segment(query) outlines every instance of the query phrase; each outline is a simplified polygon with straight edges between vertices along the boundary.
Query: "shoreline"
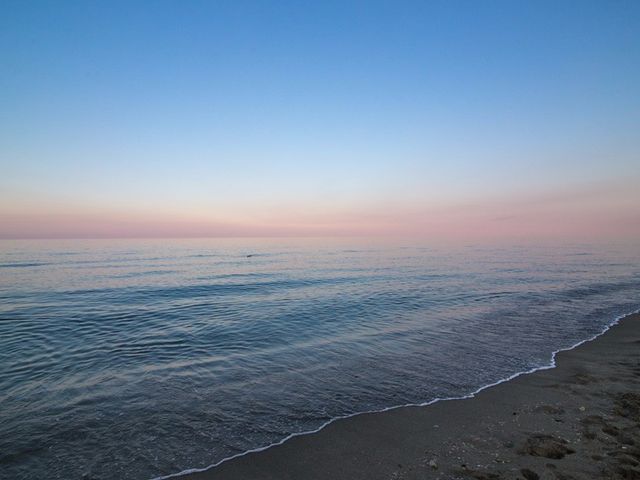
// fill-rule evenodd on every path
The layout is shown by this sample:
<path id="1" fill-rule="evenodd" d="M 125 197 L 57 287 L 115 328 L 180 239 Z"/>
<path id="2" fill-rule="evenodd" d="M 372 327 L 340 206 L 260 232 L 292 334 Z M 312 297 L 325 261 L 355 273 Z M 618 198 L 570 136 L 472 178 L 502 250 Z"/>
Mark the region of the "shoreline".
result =
<path id="1" fill-rule="evenodd" d="M 373 464 L 364 464 L 356 458 L 351 464 L 362 464 L 350 469 L 348 460 L 345 464 L 344 450 L 329 448 L 338 458 L 333 459 L 321 453 L 342 436 L 340 432 L 348 427 L 351 431 L 354 424 L 367 424 L 376 434 L 385 435 L 384 425 L 374 425 L 382 422 L 384 416 L 405 416 L 422 409 L 428 412 L 427 416 L 433 416 L 433 410 L 446 410 L 448 405 L 466 401 L 472 402 L 486 393 L 524 379 L 532 378 L 542 373 L 560 369 L 557 360 L 558 355 L 566 355 L 585 345 L 592 345 L 597 340 L 611 335 L 605 335 L 621 323 L 639 325 L 634 320 L 640 320 L 640 310 L 616 318 L 600 332 L 569 347 L 552 352 L 549 364 L 519 372 L 499 381 L 483 386 L 467 395 L 453 398 L 438 398 L 419 404 L 393 406 L 377 411 L 356 413 L 332 419 L 315 430 L 292 434 L 276 443 L 244 452 L 224 459 L 203 469 L 191 469 L 153 479 L 158 480 L 173 478 L 182 478 L 188 480 L 224 479 L 229 478 L 265 479 L 306 478 L 413 478 L 417 471 L 424 470 L 419 474 L 420 478 L 439 478 L 445 471 L 444 464 L 440 465 L 435 459 L 421 460 L 422 468 L 403 468 L 401 463 L 398 471 L 384 472 L 389 469 L 374 468 L 375 458 L 365 455 Z M 484 475 L 472 469 L 458 468 L 456 472 L 444 478 L 512 478 L 493 474 Z M 367 439 L 366 443 L 384 457 L 384 445 Z M 335 467 L 325 474 L 311 474 L 316 467 L 331 464 Z M 432 432 L 423 432 L 418 440 L 429 444 Z M 350 436 L 356 446 L 359 442 L 358 434 Z M 556 472 L 551 478 L 572 478 L 571 475 L 562 477 Z M 445 432 L 440 429 L 435 437 L 441 438 Z M 482 419 L 483 413 L 481 407 L 476 416 Z M 529 473 L 531 480 L 540 474 Z M 305 461 L 309 470 L 303 473 L 299 469 L 305 470 Z M 640 339 L 640 325 L 636 329 Z M 302 448 L 296 445 L 290 446 L 294 442 L 300 444 Z M 394 432 L 402 437 L 403 432 Z M 335 460 L 342 464 L 336 467 Z M 329 428 L 333 432 L 324 434 Z M 406 455 L 401 455 L 406 463 Z"/>

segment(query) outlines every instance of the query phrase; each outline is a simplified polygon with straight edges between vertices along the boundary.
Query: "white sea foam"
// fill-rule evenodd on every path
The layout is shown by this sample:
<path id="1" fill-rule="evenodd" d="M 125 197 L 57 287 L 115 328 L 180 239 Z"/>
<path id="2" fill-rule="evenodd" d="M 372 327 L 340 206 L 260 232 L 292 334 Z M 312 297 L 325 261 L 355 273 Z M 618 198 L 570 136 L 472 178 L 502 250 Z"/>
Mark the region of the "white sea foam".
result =
<path id="1" fill-rule="evenodd" d="M 553 351 L 550 360 L 548 364 L 532 368 L 528 370 L 522 371 L 492 383 L 485 385 L 466 395 L 455 397 L 436 398 L 426 402 L 420 403 L 414 403 L 392 406 L 377 410 L 365 411 L 355 413 L 336 417 L 331 419 L 315 429 L 307 431 L 290 434 L 279 441 L 265 446 L 253 449 L 231 456 L 227 457 L 215 463 L 203 468 L 196 468 L 184 470 L 180 472 L 163 476 L 155 477 L 150 480 L 161 480 L 183 476 L 189 474 L 207 471 L 217 467 L 224 463 L 246 455 L 263 451 L 282 444 L 295 437 L 317 433 L 332 423 L 336 421 L 361 415 L 375 413 L 380 413 L 401 408 L 410 407 L 421 407 L 428 406 L 441 401 L 469 399 L 475 397 L 479 393 L 487 389 L 512 380 L 523 375 L 531 374 L 537 371 L 552 369 L 556 367 L 556 357 L 558 353 L 572 350 L 603 335 L 623 319 L 629 316 L 640 313 L 640 309 L 618 316 L 598 333 L 586 339 L 580 341 L 571 346 Z"/>

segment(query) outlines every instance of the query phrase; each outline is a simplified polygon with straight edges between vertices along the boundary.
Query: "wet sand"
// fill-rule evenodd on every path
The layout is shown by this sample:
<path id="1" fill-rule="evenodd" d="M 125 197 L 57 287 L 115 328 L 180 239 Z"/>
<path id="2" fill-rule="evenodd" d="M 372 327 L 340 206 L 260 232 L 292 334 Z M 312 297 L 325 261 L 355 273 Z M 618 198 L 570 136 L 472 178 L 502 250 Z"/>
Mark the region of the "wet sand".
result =
<path id="1" fill-rule="evenodd" d="M 534 372 L 484 390 L 469 399 L 442 401 L 425 407 L 404 407 L 380 413 L 364 414 L 333 422 L 317 433 L 295 437 L 278 446 L 233 459 L 207 471 L 181 476 L 185 480 L 259 479 L 264 480 L 335 480 L 470 479 L 485 480 L 518 479 L 530 480 L 541 479 L 565 480 L 578 479 L 640 479 L 640 315 L 635 314 L 625 318 L 603 335 L 572 350 L 558 353 L 556 357 L 556 368 Z"/>

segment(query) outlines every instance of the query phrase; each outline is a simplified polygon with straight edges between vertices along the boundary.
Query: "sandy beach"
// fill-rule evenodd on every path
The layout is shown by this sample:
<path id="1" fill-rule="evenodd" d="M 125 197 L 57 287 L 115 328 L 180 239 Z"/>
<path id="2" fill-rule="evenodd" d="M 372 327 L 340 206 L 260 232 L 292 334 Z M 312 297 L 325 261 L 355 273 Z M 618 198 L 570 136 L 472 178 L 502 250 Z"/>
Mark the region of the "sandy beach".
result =
<path id="1" fill-rule="evenodd" d="M 286 480 L 317 479 L 383 479 L 387 480 L 416 479 L 467 479 L 488 480 L 511 479 L 639 479 L 640 473 L 640 315 L 634 314 L 623 319 L 604 334 L 571 350 L 556 354 L 556 368 L 536 371 L 486 389 L 468 399 L 441 401 L 425 407 L 403 407 L 379 413 L 363 414 L 333 422 L 317 433 L 294 437 L 280 445 L 232 459 L 206 471 L 182 476 L 185 480 L 258 479 Z"/>

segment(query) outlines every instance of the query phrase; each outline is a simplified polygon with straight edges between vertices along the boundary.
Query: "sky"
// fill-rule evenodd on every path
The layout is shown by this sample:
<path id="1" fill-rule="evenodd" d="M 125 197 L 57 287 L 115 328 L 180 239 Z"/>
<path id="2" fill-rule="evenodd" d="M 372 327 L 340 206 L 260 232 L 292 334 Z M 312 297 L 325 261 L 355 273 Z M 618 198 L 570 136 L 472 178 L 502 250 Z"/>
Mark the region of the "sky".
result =
<path id="1" fill-rule="evenodd" d="M 0 238 L 276 236 L 404 236 L 431 239 L 640 239 L 640 1 L 408 1 L 368 2 L 166 1 L 4 1 L 0 2 Z"/>

